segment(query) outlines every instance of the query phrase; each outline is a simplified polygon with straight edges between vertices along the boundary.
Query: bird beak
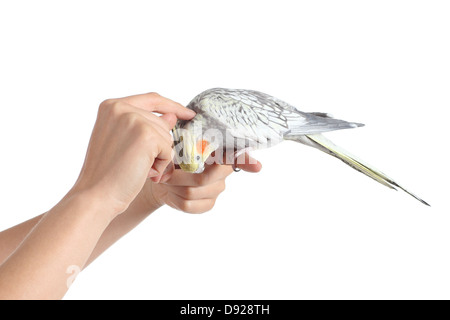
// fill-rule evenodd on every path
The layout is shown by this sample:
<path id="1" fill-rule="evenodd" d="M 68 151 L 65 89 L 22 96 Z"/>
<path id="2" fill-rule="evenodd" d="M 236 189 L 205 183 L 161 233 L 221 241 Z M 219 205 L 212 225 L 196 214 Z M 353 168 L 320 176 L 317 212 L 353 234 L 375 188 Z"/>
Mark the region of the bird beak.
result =
<path id="1" fill-rule="evenodd" d="M 199 165 L 196 163 L 188 164 L 184 163 L 180 163 L 179 165 L 182 170 L 188 172 L 193 173 L 197 173 L 198 168 L 199 170 Z"/>

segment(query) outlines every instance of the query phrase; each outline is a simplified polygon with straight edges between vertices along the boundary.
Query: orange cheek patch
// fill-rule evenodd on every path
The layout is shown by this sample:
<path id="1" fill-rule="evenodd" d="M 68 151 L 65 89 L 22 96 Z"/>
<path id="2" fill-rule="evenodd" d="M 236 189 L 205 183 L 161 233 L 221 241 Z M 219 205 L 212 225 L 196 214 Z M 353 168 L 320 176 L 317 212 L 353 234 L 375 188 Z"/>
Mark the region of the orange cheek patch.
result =
<path id="1" fill-rule="evenodd" d="M 205 140 L 200 140 L 197 142 L 196 149 L 197 147 L 197 152 L 203 155 L 207 147 L 209 146 L 209 142 Z"/>

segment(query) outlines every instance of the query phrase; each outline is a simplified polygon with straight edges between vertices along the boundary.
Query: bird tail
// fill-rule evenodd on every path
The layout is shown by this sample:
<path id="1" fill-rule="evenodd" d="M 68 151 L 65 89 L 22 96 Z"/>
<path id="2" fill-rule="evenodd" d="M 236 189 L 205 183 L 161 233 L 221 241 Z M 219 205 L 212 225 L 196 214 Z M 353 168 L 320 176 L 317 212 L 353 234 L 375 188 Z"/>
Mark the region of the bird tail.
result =
<path id="1" fill-rule="evenodd" d="M 396 189 L 396 187 L 404 191 L 419 201 L 428 206 L 429 204 L 414 194 L 402 187 L 382 172 L 367 164 L 340 147 L 336 145 L 324 136 L 320 134 L 305 135 L 300 139 L 298 141 L 314 147 L 331 155 L 341 160 L 349 166 L 373 179 L 382 184 L 392 189 Z"/>

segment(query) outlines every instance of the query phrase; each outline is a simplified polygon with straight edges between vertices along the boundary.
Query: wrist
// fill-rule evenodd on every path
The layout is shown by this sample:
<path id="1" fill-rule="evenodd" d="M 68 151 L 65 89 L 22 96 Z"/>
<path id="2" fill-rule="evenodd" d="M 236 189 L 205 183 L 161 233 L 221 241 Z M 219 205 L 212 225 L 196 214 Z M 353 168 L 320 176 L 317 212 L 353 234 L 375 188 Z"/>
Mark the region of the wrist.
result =
<path id="1" fill-rule="evenodd" d="M 140 203 L 141 205 L 144 209 L 149 214 L 155 211 L 161 207 L 165 204 L 162 198 L 163 197 L 157 196 L 156 190 L 159 186 L 160 185 L 155 183 L 150 180 L 148 180 L 146 184 L 142 190 L 141 191 L 138 197 L 140 199 Z"/>
<path id="2" fill-rule="evenodd" d="M 73 204 L 81 208 L 83 208 L 83 212 L 88 215 L 94 215 L 100 220 L 104 220 L 107 224 L 110 222 L 119 214 L 126 210 L 125 206 L 119 204 L 114 201 L 108 200 L 104 193 L 94 190 L 76 190 L 75 188 L 69 191 L 69 192 L 58 205 Z"/>

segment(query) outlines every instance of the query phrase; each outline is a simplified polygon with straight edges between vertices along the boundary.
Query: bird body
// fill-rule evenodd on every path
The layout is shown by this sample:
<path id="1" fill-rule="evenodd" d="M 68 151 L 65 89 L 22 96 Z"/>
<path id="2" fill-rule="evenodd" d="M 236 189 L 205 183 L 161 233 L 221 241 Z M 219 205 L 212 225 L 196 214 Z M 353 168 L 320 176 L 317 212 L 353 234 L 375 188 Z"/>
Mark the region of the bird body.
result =
<path id="1" fill-rule="evenodd" d="M 341 160 L 353 168 L 361 172 L 382 184 L 390 188 L 398 187 L 423 203 L 427 203 L 399 185 L 380 171 L 358 159 L 343 149 L 335 145 L 321 133 L 329 131 L 359 127 L 363 124 L 336 119 L 325 113 L 317 112 L 309 113 L 300 111 L 290 104 L 264 93 L 251 90 L 215 88 L 204 91 L 198 95 L 186 106 L 198 113 L 191 121 L 179 121 L 173 131 L 175 143 L 175 160 L 185 172 L 199 173 L 203 171 L 205 162 L 212 158 L 212 154 L 220 157 L 224 154 L 239 154 L 248 150 L 265 148 L 273 146 L 285 140 L 292 140 L 316 148 Z"/>

